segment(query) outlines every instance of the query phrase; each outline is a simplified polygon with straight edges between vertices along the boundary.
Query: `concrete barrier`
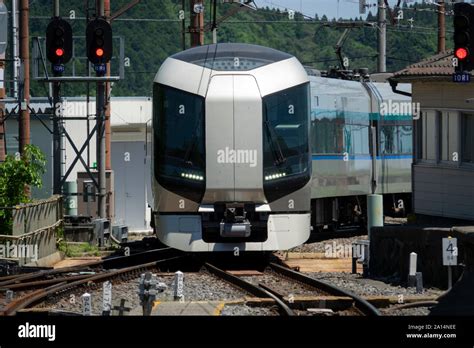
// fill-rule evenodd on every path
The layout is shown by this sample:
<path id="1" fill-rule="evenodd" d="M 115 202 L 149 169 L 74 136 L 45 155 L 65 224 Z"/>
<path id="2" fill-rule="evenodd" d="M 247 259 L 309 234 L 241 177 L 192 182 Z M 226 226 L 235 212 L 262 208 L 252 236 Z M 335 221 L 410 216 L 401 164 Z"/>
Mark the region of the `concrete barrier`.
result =
<path id="1" fill-rule="evenodd" d="M 462 242 L 464 245 L 464 256 L 465 270 L 461 277 L 451 290 L 444 295 L 439 300 L 439 304 L 432 309 L 430 315 L 453 315 L 474 316 L 474 226 L 470 227 L 459 227 L 453 228 L 453 232 L 457 233 L 462 238 Z"/>
<path id="2" fill-rule="evenodd" d="M 17 261 L 21 265 L 42 259 L 56 252 L 56 232 L 62 226 L 63 210 L 62 196 L 54 196 L 48 199 L 28 204 L 24 204 L 17 206 L 12 210 L 13 224 L 12 235 L 0 235 L 0 258 L 4 259 Z"/>
<path id="3" fill-rule="evenodd" d="M 417 271 L 422 272 L 424 284 L 428 287 L 432 286 L 447 290 L 448 280 L 448 272 L 442 261 L 442 239 L 450 236 L 458 239 L 458 264 L 464 264 L 469 271 L 474 269 L 474 226 L 446 228 L 440 227 L 405 226 L 372 227 L 370 241 L 370 273 L 372 277 L 397 279 L 404 283 L 408 281 L 410 252 L 418 253 Z M 460 266 L 454 266 L 453 271 L 453 281 L 458 280 L 464 269 Z"/>

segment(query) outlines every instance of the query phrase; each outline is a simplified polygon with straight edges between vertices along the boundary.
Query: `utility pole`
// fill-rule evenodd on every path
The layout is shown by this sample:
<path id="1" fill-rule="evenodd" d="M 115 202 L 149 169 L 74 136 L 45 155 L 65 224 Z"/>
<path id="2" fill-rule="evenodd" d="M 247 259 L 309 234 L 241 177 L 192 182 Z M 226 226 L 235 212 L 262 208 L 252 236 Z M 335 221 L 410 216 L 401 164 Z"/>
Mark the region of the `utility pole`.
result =
<path id="1" fill-rule="evenodd" d="M 446 48 L 445 45 L 446 32 L 445 19 L 445 1 L 443 0 L 438 0 L 438 53 L 444 52 Z"/>
<path id="2" fill-rule="evenodd" d="M 213 12 L 212 27 L 211 27 L 213 39 L 213 44 L 217 44 L 217 0 L 213 0 Z"/>
<path id="3" fill-rule="evenodd" d="M 386 72 L 386 8 L 384 0 L 378 0 L 378 72 Z"/>
<path id="4" fill-rule="evenodd" d="M 96 145 L 97 177 L 98 177 L 97 184 L 98 190 L 97 211 L 100 218 L 107 218 L 106 165 L 105 117 L 105 84 L 107 68 L 106 64 L 112 59 L 112 30 L 110 24 L 105 18 L 105 13 L 104 0 L 96 0 L 96 18 L 87 24 L 86 33 L 86 44 L 87 56 L 90 62 L 93 63 L 97 78 L 96 93 Z"/>
<path id="5" fill-rule="evenodd" d="M 7 45 L 7 32 L 8 12 L 3 0 L 0 0 L 0 162 L 4 162 L 6 154 L 5 143 L 5 130 L 4 123 L 5 109 L 5 105 L 2 100 L 5 98 L 5 91 L 6 85 L 4 80 L 5 72 L 5 61 Z"/>
<path id="6" fill-rule="evenodd" d="M 23 75 L 23 86 L 21 95 L 20 110 L 19 135 L 19 150 L 22 155 L 26 145 L 30 144 L 30 113 L 28 108 L 30 99 L 30 65 L 29 61 L 30 57 L 29 52 L 29 0 L 20 0 L 20 56 Z"/>
<path id="7" fill-rule="evenodd" d="M 101 81 L 97 82 L 96 95 L 96 114 L 97 136 L 96 140 L 97 152 L 97 159 L 98 181 L 99 188 L 98 203 L 98 215 L 102 218 L 107 218 L 106 203 L 106 152 L 105 129 L 105 124 L 104 120 L 105 116 L 105 112 L 104 108 L 105 104 L 105 83 Z M 100 18 L 105 16 L 104 0 L 96 0 L 96 12 Z M 97 70 L 97 76 L 103 76 L 103 74 Z"/>
<path id="8" fill-rule="evenodd" d="M 190 0 L 190 25 L 189 29 L 191 41 L 191 47 L 200 46 L 204 45 L 204 4 L 202 0 Z"/>
<path id="9" fill-rule="evenodd" d="M 109 101 L 107 99 L 110 94 L 111 90 L 111 86 L 110 82 L 106 82 L 105 85 L 105 130 L 105 169 L 108 171 L 112 170 L 111 161 L 111 110 Z M 104 13 L 106 18 L 110 18 L 111 13 L 110 12 L 110 0 L 104 0 Z M 107 62 L 106 67 L 106 76 L 110 77 L 111 62 Z"/>
<path id="10" fill-rule="evenodd" d="M 181 24 L 182 28 L 182 50 L 185 50 L 186 48 L 186 22 L 184 13 L 186 0 L 182 0 L 182 11 L 183 11 Z"/>
<path id="11" fill-rule="evenodd" d="M 60 91 L 61 83 L 57 81 L 52 82 L 53 96 L 53 107 L 54 111 L 53 120 L 53 194 L 58 195 L 62 194 L 61 180 L 63 175 L 62 166 L 63 143 L 62 138 L 63 131 L 62 130 L 62 111 Z M 55 18 L 59 18 L 59 0 L 54 0 L 53 15 Z M 58 76 L 61 74 L 55 72 L 53 75 Z"/>
<path id="12" fill-rule="evenodd" d="M 5 130 L 4 123 L 5 109 L 5 105 L 2 101 L 5 97 L 5 90 L 4 88 L 0 88 L 0 162 L 4 162 L 6 154 L 5 143 Z M 0 71 L 5 69 L 0 65 Z"/>
<path id="13" fill-rule="evenodd" d="M 18 45 L 19 39 L 18 16 L 18 0 L 11 0 L 11 11 L 12 15 L 11 24 L 12 31 L 11 36 L 11 57 L 13 58 L 13 62 L 11 71 L 12 71 L 13 86 L 12 97 L 19 100 L 19 72 L 20 66 L 18 56 L 19 58 L 19 54 Z"/>

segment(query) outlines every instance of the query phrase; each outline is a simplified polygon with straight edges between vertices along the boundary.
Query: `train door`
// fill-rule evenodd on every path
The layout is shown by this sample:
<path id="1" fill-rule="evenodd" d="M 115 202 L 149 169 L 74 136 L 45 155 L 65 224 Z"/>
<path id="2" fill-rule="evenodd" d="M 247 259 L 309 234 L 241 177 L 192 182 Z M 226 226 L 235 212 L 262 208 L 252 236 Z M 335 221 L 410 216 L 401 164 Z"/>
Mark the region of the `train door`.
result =
<path id="1" fill-rule="evenodd" d="M 203 201 L 240 202 L 263 202 L 265 198 L 263 193 L 262 154 L 262 102 L 257 84 L 254 78 L 248 75 L 219 75 L 212 77 L 206 99 L 206 174 L 206 193 Z"/>

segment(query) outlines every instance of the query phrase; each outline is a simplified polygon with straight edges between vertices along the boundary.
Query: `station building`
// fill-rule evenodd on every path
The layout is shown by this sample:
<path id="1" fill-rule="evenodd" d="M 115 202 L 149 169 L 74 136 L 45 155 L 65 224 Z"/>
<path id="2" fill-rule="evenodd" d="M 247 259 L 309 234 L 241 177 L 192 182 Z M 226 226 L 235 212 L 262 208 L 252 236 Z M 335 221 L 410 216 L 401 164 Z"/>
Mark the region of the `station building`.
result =
<path id="1" fill-rule="evenodd" d="M 411 65 L 402 70 L 395 73 L 390 80 L 396 83 L 412 83 L 412 101 L 419 104 L 421 111 L 414 121 L 414 157 L 412 175 L 413 205 L 415 214 L 463 219 L 474 220 L 474 83 L 453 83 L 454 68 L 452 63 L 453 55 L 452 51 L 446 51 Z"/>

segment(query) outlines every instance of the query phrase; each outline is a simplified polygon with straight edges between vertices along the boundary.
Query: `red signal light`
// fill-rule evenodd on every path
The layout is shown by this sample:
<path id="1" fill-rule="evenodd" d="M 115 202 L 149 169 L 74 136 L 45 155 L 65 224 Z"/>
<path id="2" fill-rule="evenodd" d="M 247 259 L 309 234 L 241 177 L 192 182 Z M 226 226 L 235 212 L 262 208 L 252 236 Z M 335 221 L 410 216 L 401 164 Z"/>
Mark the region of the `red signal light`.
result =
<path id="1" fill-rule="evenodd" d="M 64 50 L 61 48 L 57 48 L 55 51 L 56 56 L 60 57 L 64 55 Z"/>
<path id="2" fill-rule="evenodd" d="M 101 48 L 97 48 L 96 51 L 96 56 L 98 57 L 102 57 L 104 54 L 104 50 Z"/>
<path id="3" fill-rule="evenodd" d="M 458 60 L 463 60 L 467 58 L 468 54 L 468 52 L 466 48 L 461 47 L 461 48 L 456 49 L 455 54 L 456 58 L 460 59 Z"/>

